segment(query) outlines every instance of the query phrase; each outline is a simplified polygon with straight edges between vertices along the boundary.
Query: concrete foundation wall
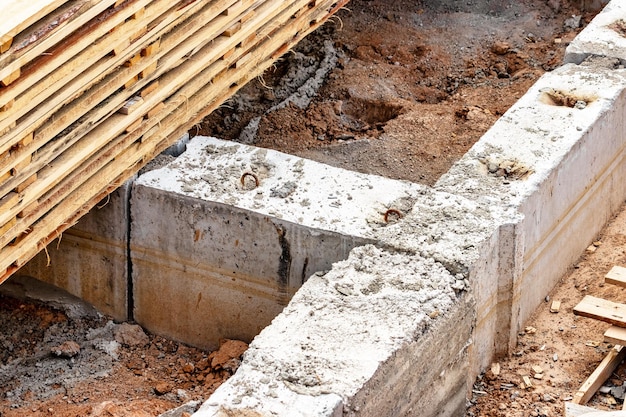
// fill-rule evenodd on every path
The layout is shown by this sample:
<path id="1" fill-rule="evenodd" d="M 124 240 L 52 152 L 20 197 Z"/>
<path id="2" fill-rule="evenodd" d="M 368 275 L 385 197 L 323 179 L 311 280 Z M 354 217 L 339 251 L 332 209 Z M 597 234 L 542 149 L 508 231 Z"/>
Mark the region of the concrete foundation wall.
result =
<path id="1" fill-rule="evenodd" d="M 477 329 L 486 345 L 492 324 L 509 336 L 493 339 L 497 342 L 492 351 L 485 345 L 478 351 L 504 354 L 515 343 L 517 332 L 561 277 L 596 236 L 608 219 L 626 198 L 623 178 L 626 140 L 623 131 L 625 70 L 610 69 L 601 63 L 591 66 L 567 65 L 541 78 L 436 185 L 435 189 L 459 194 L 494 212 L 514 210 L 521 218 L 508 237 L 497 242 L 500 251 L 509 251 L 496 275 L 485 275 L 479 261 L 470 281 L 477 300 L 479 322 Z M 577 97 L 585 103 L 578 108 L 549 104 L 547 95 L 556 92 Z M 511 168 L 510 176 L 489 171 L 490 166 Z M 484 369 L 492 357 L 488 354 L 478 359 L 479 369 Z M 493 248 L 487 259 L 496 257 L 493 246 L 487 242 L 486 249 Z M 494 313 L 498 318 L 489 318 Z"/>
<path id="2" fill-rule="evenodd" d="M 218 348 L 220 338 L 233 338 L 249 342 L 279 313 L 309 276 L 317 271 L 330 269 L 332 262 L 346 258 L 353 247 L 365 244 L 368 240 L 322 230 L 314 230 L 289 222 L 223 204 L 180 195 L 137 184 L 134 188 L 132 198 L 131 253 L 135 320 L 151 331 L 197 346 L 210 349 Z"/>
<path id="3" fill-rule="evenodd" d="M 338 262 L 330 272 L 311 277 L 281 314 L 255 338 L 244 358 L 243 367 L 198 411 L 197 416 L 244 416 L 254 412 L 261 416 L 278 415 L 300 416 L 317 415 L 332 416 L 336 409 L 328 407 L 325 414 L 300 411 L 298 406 L 303 398 L 318 405 L 312 408 L 319 410 L 328 400 L 327 394 L 338 395 L 342 402 L 343 416 L 407 416 L 435 412 L 440 409 L 440 398 L 446 397 L 449 412 L 456 412 L 463 408 L 467 362 L 465 357 L 473 323 L 473 299 L 465 291 L 453 289 L 458 281 L 440 263 L 419 256 L 382 250 L 369 245 L 354 249 L 346 261 Z M 431 394 L 431 383 L 442 383 L 440 397 Z"/>
<path id="4" fill-rule="evenodd" d="M 435 324 L 418 339 L 407 344 L 393 354 L 390 359 L 381 365 L 373 376 L 349 403 L 356 415 L 367 417 L 390 416 L 462 416 L 466 406 L 466 387 L 469 368 L 468 348 L 471 344 L 474 324 L 474 302 L 466 293 L 452 311 Z M 422 382 L 429 381 L 429 385 Z"/>
<path id="5" fill-rule="evenodd" d="M 217 347 L 221 338 L 235 338 L 250 342 L 280 312 L 310 275 L 318 271 L 330 270 L 334 262 L 347 258 L 352 249 L 375 241 L 376 230 L 387 225 L 384 221 L 385 208 L 392 205 L 400 209 L 410 201 L 418 198 L 421 186 L 346 171 L 281 153 L 198 136 L 188 144 L 188 150 L 173 163 L 143 175 L 133 185 L 131 201 L 131 254 L 134 319 L 151 331 L 198 346 L 212 349 Z M 312 185 L 324 181 L 324 188 Z"/>
<path id="6" fill-rule="evenodd" d="M 128 181 L 62 235 L 60 240 L 48 246 L 47 251 L 41 252 L 21 269 L 18 274 L 34 277 L 64 289 L 70 293 L 91 303 L 104 313 L 111 316 L 116 320 L 123 321 L 129 319 L 128 292 L 129 271 L 128 266 L 129 200 L 130 184 Z"/>

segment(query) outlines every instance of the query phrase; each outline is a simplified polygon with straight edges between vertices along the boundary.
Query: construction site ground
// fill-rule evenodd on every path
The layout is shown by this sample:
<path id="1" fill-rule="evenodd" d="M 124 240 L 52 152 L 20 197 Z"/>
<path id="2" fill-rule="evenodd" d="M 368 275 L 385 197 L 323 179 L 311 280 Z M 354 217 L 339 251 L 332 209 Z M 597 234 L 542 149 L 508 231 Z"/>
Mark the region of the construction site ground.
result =
<path id="1" fill-rule="evenodd" d="M 276 64 L 191 131 L 280 150 L 341 167 L 431 185 L 543 74 L 561 65 L 565 47 L 594 15 L 594 11 L 580 9 L 586 2 L 562 0 L 483 1 L 479 2 L 354 0 L 334 18 Z M 0 416 L 155 416 L 187 403 L 206 399 L 236 368 L 245 343 L 228 340 L 218 352 L 206 352 L 145 332 L 131 324 L 116 323 L 87 309 L 85 315 L 55 304 L 4 296 L 0 300 Z M 613 265 L 626 265 L 626 213 L 623 209 L 561 282 L 527 324 L 512 355 L 499 361 L 499 373 L 488 372 L 477 380 L 469 402 L 468 416 L 563 416 L 564 404 L 612 347 L 601 340 L 606 324 L 573 316 L 572 309 L 586 293 L 617 301 L 626 299 L 624 290 L 603 284 L 603 277 Z M 590 402 L 595 407 L 605 409 L 622 408 L 618 389 L 611 394 L 597 394 Z M 607 383 L 619 387 L 626 378 L 626 370 L 619 368 Z M 562 302 L 559 312 L 550 313 L 551 300 Z M 520 388 L 523 376 L 532 377 L 532 387 Z M 544 369 L 541 379 L 534 378 L 533 365 Z"/>

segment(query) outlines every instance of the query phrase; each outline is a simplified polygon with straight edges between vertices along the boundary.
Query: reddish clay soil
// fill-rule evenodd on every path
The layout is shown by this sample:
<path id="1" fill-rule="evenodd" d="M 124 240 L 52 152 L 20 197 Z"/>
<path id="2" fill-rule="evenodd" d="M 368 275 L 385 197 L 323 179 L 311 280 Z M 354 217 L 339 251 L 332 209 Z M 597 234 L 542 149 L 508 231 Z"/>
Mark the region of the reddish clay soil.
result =
<path id="1" fill-rule="evenodd" d="M 63 416 L 140 417 L 155 416 L 185 404 L 190 405 L 186 411 L 193 412 L 220 384 L 234 373 L 247 346 L 243 341 L 226 340 L 215 352 L 202 351 L 158 336 L 146 334 L 139 326 L 127 323 L 117 324 L 82 304 L 79 300 L 61 303 L 44 303 L 28 297 L 16 297 L 0 293 L 0 416 Z M 5 286 L 14 287 L 14 277 Z"/>
<path id="2" fill-rule="evenodd" d="M 594 15 L 577 7 L 581 1 L 542 1 L 538 0 L 461 2 L 456 1 L 354 0 L 331 22 L 303 41 L 293 53 L 288 54 L 262 77 L 246 86 L 238 95 L 212 114 L 192 134 L 199 133 L 237 141 L 244 127 L 256 116 L 261 116 L 258 133 L 251 143 L 350 169 L 431 185 L 456 162 L 508 108 L 544 73 L 560 66 L 567 44 Z M 303 109 L 293 105 L 265 113 L 284 98 L 285 77 L 297 78 L 298 74 L 294 68 L 313 67 L 323 60 L 324 41 L 331 41 L 338 54 L 338 61 L 309 105 Z"/>

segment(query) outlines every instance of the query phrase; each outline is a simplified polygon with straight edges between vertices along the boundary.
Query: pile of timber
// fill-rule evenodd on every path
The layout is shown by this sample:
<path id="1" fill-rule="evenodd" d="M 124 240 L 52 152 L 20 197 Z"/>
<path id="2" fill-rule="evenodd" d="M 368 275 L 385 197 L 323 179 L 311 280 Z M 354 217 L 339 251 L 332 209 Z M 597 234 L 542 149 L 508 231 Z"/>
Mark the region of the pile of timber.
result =
<path id="1" fill-rule="evenodd" d="M 0 141 L 0 284 L 140 168 L 222 103 L 251 78 L 257 76 L 303 37 L 321 24 L 349 0 L 50 0 L 4 0 L 0 9 Z"/>

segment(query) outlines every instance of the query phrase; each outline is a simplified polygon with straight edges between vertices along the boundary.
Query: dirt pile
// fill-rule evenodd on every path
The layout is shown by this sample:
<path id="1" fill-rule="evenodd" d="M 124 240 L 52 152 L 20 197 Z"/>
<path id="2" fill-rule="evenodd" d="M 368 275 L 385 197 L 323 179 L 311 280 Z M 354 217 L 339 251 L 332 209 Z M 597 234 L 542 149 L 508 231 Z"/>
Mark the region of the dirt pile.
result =
<path id="1" fill-rule="evenodd" d="M 194 411 L 220 384 L 234 373 L 247 346 L 243 341 L 225 340 L 217 351 L 206 352 L 160 337 L 148 334 L 138 325 L 127 323 L 115 323 L 83 302 L 60 290 L 36 284 L 31 279 L 13 278 L 3 286 L 0 301 L 0 384 L 3 388 L 0 394 L 0 416 L 106 416 L 123 417 L 154 416 L 187 404 L 181 411 Z"/>

